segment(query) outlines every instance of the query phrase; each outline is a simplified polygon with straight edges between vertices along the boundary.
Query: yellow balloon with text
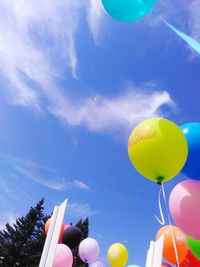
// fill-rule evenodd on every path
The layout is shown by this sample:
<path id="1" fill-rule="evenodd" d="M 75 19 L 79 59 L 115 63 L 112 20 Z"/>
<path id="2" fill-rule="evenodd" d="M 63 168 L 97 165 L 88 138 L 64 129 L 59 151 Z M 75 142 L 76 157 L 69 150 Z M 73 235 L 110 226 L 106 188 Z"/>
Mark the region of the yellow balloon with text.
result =
<path id="1" fill-rule="evenodd" d="M 109 261 L 112 266 L 113 267 L 123 267 L 127 264 L 128 258 L 128 251 L 126 247 L 122 244 L 118 243 L 115 243 L 111 245 L 108 251 L 108 252 L 107 256 Z"/>
<path id="2" fill-rule="evenodd" d="M 188 147 L 186 139 L 180 128 L 174 123 L 166 119 L 162 118 L 152 118 L 143 121 L 134 128 L 129 138 L 128 145 L 128 151 L 129 157 L 132 163 L 139 173 L 147 178 L 156 182 L 161 183 L 171 179 L 179 173 L 183 167 L 186 161 L 188 153 Z"/>

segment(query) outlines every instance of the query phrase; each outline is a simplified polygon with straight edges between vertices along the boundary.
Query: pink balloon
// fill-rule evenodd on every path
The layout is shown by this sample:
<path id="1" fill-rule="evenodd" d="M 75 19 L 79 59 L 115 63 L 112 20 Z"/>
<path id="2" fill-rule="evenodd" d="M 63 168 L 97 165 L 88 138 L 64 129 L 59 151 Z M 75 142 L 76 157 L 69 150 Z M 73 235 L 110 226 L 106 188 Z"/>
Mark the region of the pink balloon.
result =
<path id="1" fill-rule="evenodd" d="M 63 244 L 58 244 L 57 247 L 56 253 L 53 265 L 53 267 L 72 267 L 73 261 L 73 256 L 71 251 L 69 247 Z"/>
<path id="2" fill-rule="evenodd" d="M 98 243 L 95 239 L 91 238 L 86 238 L 80 243 L 79 248 L 79 255 L 82 261 L 86 262 L 87 263 L 91 263 L 95 261 L 99 255 L 100 251 L 100 248 Z"/>
<path id="3" fill-rule="evenodd" d="M 93 262 L 90 264 L 89 263 L 89 267 L 105 267 L 104 263 L 100 261 L 97 261 Z"/>
<path id="4" fill-rule="evenodd" d="M 200 240 L 200 207 L 199 209 L 200 203 L 200 181 L 192 180 L 186 180 L 182 182 L 175 186 L 171 193 L 169 201 L 169 206 L 172 217 L 176 224 L 185 234 L 190 236 L 194 238 L 195 239 Z"/>
<path id="5" fill-rule="evenodd" d="M 70 227 L 71 225 L 69 224 L 65 224 L 64 227 L 64 231 Z"/>

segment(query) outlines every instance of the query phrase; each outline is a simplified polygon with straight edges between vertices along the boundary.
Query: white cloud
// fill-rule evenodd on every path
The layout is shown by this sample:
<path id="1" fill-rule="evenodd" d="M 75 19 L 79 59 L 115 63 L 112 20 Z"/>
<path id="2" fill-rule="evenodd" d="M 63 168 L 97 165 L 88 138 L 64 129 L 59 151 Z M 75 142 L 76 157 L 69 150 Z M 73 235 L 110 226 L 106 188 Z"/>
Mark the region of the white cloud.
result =
<path id="1" fill-rule="evenodd" d="M 70 67 L 73 78 L 78 78 L 77 70 L 78 66 L 78 62 L 75 41 L 75 37 L 78 26 L 80 14 L 80 10 L 84 7 L 84 1 L 61 0 L 56 2 L 47 0 L 41 2 L 21 0 L 22 1 L 2 0 L 0 4 L 0 71 L 9 82 L 8 91 L 12 103 L 25 106 L 31 106 L 39 110 L 41 109 L 41 99 L 45 96 L 51 101 L 55 94 L 61 95 L 56 88 L 55 83 L 55 79 L 61 70 L 56 66 L 62 64 Z M 54 64 L 55 57 L 61 61 L 58 65 Z M 37 90 L 32 88 L 37 86 Z"/>
<path id="2" fill-rule="evenodd" d="M 68 205 L 67 209 L 69 213 L 70 214 L 75 217 L 78 217 L 85 218 L 96 214 L 97 212 L 96 210 L 92 210 L 88 204 L 76 203 L 77 202 L 69 204 Z"/>
<path id="3" fill-rule="evenodd" d="M 63 106 L 59 104 L 59 107 L 52 109 L 51 112 L 53 113 L 64 122 L 70 125 L 82 125 L 87 127 L 92 131 L 102 131 L 106 130 L 111 131 L 117 131 L 121 130 L 123 131 L 130 130 L 135 124 L 144 119 L 148 117 L 159 116 L 161 115 L 160 111 L 160 107 L 165 104 L 169 105 L 173 105 L 173 102 L 168 93 L 164 91 L 162 92 L 144 93 L 144 89 L 142 92 L 133 88 L 122 95 L 112 98 L 106 98 L 101 96 L 97 96 L 94 98 L 87 98 L 83 100 L 79 103 L 69 103 Z"/>
<path id="4" fill-rule="evenodd" d="M 89 27 L 94 39 L 95 43 L 98 44 L 98 41 L 100 37 L 102 29 L 103 20 L 105 12 L 101 3 L 101 1 L 94 0 L 90 0 L 90 3 L 88 9 L 88 17 L 87 15 L 88 23 Z"/>
<path id="5" fill-rule="evenodd" d="M 65 182 L 61 181 L 62 180 L 52 179 L 47 179 L 42 177 L 39 173 L 27 166 L 23 163 L 19 164 L 16 164 L 15 167 L 16 170 L 25 177 L 30 179 L 35 182 L 50 189 L 57 190 L 57 191 L 61 191 L 65 189 Z"/>
<path id="6" fill-rule="evenodd" d="M 95 97 L 96 100 L 89 98 L 84 98 L 78 102 L 70 98 L 67 92 L 63 93 L 62 89 L 57 87 L 57 80 L 61 75 L 67 65 L 71 70 L 72 75 L 76 80 L 78 77 L 78 57 L 76 49 L 76 35 L 81 18 L 82 10 L 87 10 L 87 16 L 89 27 L 96 41 L 99 37 L 100 30 L 102 26 L 103 10 L 100 1 L 91 0 L 87 2 L 83 0 L 60 0 L 56 2 L 47 0 L 41 2 L 21 0 L 22 1 L 2 0 L 0 4 L 0 71 L 9 82 L 7 89 L 10 101 L 15 104 L 33 108 L 39 111 L 46 111 L 51 113 L 68 125 L 75 126 L 82 125 L 88 128 L 92 131 L 115 131 L 121 129 L 130 129 L 136 123 L 143 118 L 160 115 L 159 108 L 164 104 L 171 104 L 172 100 L 167 92 L 153 93 L 149 94 L 144 92 L 143 88 L 131 88 L 122 95 L 110 98 L 99 95 Z M 45 185 L 51 188 L 60 189 L 64 187 L 63 183 L 57 183 L 57 181 L 50 181 Z M 38 180 L 38 178 L 29 173 L 32 179 Z M 157 92 L 157 87 L 153 89 Z M 60 65 L 64 65 L 63 69 Z"/>
<path id="7" fill-rule="evenodd" d="M 10 155 L 4 155 L 4 159 L 8 161 L 11 165 L 20 175 L 33 181 L 38 184 L 50 189 L 59 191 L 63 191 L 71 189 L 88 190 L 91 188 L 85 183 L 81 181 L 76 179 L 72 180 L 69 180 L 64 177 L 57 177 L 56 175 L 56 171 L 45 167 L 40 165 L 32 160 L 24 159 L 17 158 Z M 5 182 L 5 178 L 0 176 L 0 185 L 3 186 L 4 190 L 8 193 L 12 193 L 12 192 L 10 188 Z"/>
<path id="8" fill-rule="evenodd" d="M 74 180 L 72 183 L 72 186 L 74 186 L 80 189 L 87 189 L 88 191 L 89 187 L 87 184 L 86 184 L 78 180 Z"/>

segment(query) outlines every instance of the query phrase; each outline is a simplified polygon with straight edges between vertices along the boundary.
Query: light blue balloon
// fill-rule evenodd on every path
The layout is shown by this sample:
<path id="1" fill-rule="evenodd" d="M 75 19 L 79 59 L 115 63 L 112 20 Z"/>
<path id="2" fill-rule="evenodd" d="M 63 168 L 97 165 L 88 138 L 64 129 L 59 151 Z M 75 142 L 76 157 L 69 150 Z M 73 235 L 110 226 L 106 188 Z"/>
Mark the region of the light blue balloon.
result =
<path id="1" fill-rule="evenodd" d="M 128 267 L 141 267 L 138 265 L 127 265 L 129 266 L 125 266 Z"/>
<path id="2" fill-rule="evenodd" d="M 143 17 L 149 12 L 152 10 L 156 0 L 102 0 L 102 3 L 105 9 L 113 18 L 122 22 L 128 22 L 135 21 Z"/>

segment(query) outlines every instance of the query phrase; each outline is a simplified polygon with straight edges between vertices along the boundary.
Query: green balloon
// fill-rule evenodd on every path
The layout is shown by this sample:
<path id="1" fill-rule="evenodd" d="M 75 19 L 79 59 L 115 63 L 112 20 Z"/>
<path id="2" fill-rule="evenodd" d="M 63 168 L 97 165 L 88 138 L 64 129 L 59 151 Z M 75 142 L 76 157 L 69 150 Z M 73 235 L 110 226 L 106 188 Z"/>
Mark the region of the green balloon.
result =
<path id="1" fill-rule="evenodd" d="M 135 21 L 143 17 L 149 12 L 152 10 L 156 0 L 102 0 L 102 3 L 105 9 L 113 18 L 122 22 L 128 22 Z"/>
<path id="2" fill-rule="evenodd" d="M 191 251 L 194 255 L 195 256 L 200 260 L 200 240 L 196 240 L 188 236 L 186 236 L 187 243 Z"/>

